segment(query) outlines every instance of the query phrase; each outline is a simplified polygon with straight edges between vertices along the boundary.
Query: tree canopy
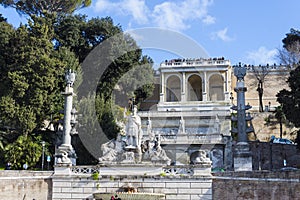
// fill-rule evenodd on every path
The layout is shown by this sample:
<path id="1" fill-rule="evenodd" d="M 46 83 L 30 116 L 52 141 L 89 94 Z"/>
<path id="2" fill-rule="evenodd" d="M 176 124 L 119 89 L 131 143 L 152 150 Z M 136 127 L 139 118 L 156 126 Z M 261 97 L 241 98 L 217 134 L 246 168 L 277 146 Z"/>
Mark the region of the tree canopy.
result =
<path id="1" fill-rule="evenodd" d="M 12 7 L 16 9 L 19 14 L 36 15 L 41 15 L 45 12 L 54 13 L 72 13 L 76 10 L 91 5 L 91 0 L 69 0 L 65 1 L 59 0 L 40 0 L 36 1 L 28 0 L 0 0 L 0 4 L 4 6 L 5 7 Z"/>
<path id="2" fill-rule="evenodd" d="M 95 47 L 101 43 L 106 39 L 111 37 L 117 34 L 122 34 L 122 28 L 118 25 L 114 25 L 113 21 L 110 17 L 100 18 L 92 18 L 88 20 L 86 15 L 62 15 L 58 17 L 57 21 L 54 25 L 55 37 L 55 48 L 66 47 L 70 48 L 71 51 L 74 52 L 79 59 L 79 61 L 81 64 L 86 57 Z"/>
<path id="3" fill-rule="evenodd" d="M 277 95 L 277 101 L 282 105 L 282 109 L 285 115 L 285 117 L 297 127 L 300 127 L 300 120 L 299 116 L 300 110 L 300 66 L 298 66 L 298 67 L 290 72 L 290 76 L 287 81 L 290 88 L 290 90 L 282 89 Z"/>
<path id="4" fill-rule="evenodd" d="M 64 79 L 64 74 L 67 69 L 79 70 L 80 66 L 78 61 L 73 53 L 68 48 L 62 48 L 56 51 L 53 47 L 52 40 L 54 36 L 54 30 L 52 26 L 54 17 L 50 14 L 47 18 L 34 16 L 29 20 L 28 25 L 23 25 L 16 29 L 5 22 L 0 23 L 1 28 L 0 37 L 1 42 L 0 49 L 1 65 L 0 86 L 1 90 L 0 97 L 0 122 L 1 130 L 12 130 L 20 137 L 31 137 L 32 134 L 37 134 L 43 129 L 47 128 L 45 124 L 45 120 L 50 120 L 52 116 L 58 115 L 63 105 L 63 97 L 59 94 L 63 91 Z M 40 140 L 33 137 L 30 139 L 19 139 L 25 147 L 29 148 L 31 142 L 39 142 Z M 11 148 L 15 148 L 13 144 L 5 148 L 6 152 L 11 152 Z M 8 160 L 12 163 L 16 161 Z"/>
<path id="5" fill-rule="evenodd" d="M 93 64 L 94 70 L 103 64 L 103 58 L 109 61 L 106 69 L 102 76 L 95 79 L 98 83 L 98 94 L 87 95 L 90 91 L 79 90 L 86 93 L 78 96 L 77 106 L 89 101 L 91 97 L 96 99 L 95 104 L 90 103 L 88 109 L 94 106 L 97 111 L 97 119 L 109 139 L 114 138 L 119 130 L 115 120 L 114 112 L 115 107 L 112 92 L 117 84 L 123 84 L 118 80 L 131 71 L 134 75 L 127 76 L 128 82 L 131 77 L 137 97 L 145 98 L 151 94 L 153 88 L 149 83 L 143 85 L 146 76 L 151 79 L 153 75 L 151 58 L 142 55 L 142 51 L 131 37 L 123 33 L 120 25 L 115 25 L 110 17 L 88 19 L 83 15 L 73 15 L 62 13 L 58 15 L 50 10 L 50 12 L 36 13 L 35 9 L 28 11 L 24 8 L 21 12 L 32 14 L 27 24 L 15 29 L 0 15 L 0 71 L 0 90 L 0 138 L 5 138 L 0 144 L 1 149 L 7 153 L 12 153 L 16 147 L 22 143 L 22 147 L 30 149 L 29 146 L 35 148 L 33 144 L 39 144 L 41 140 L 46 140 L 52 146 L 54 141 L 50 141 L 54 132 L 48 129 L 49 122 L 55 122 L 62 118 L 60 112 L 63 108 L 63 97 L 60 92 L 65 89 L 64 74 L 67 69 L 74 69 L 77 73 L 75 85 L 75 91 L 83 80 L 87 83 L 92 80 L 87 77 L 81 78 L 81 74 L 85 75 L 90 66 L 79 66 L 97 46 L 110 38 L 109 47 Z M 8 156 L 17 160 L 5 160 L 12 163 L 21 162 L 24 157 Z M 1 4 L 13 4 L 19 1 L 0 1 Z M 32 156 L 32 160 L 25 160 L 33 166 L 37 159 Z M 143 66 L 140 70 L 131 70 L 136 66 Z M 20 164 L 16 164 L 14 168 L 20 168 Z M 15 137 L 6 137 L 12 133 Z M 141 77 L 141 80 L 133 80 Z M 118 57 L 113 57 L 117 53 Z"/>
<path id="6" fill-rule="evenodd" d="M 278 57 L 280 61 L 281 62 L 288 67 L 293 68 L 295 68 L 298 64 L 300 60 L 300 31 L 296 30 L 292 28 L 290 31 L 290 33 L 287 33 L 285 38 L 282 40 L 283 44 L 283 48 L 278 50 Z"/>
<path id="7" fill-rule="evenodd" d="M 300 66 L 298 65 L 299 66 L 290 72 L 290 76 L 287 81 L 290 88 L 290 90 L 282 89 L 277 95 L 277 101 L 281 104 L 281 108 L 283 112 L 286 119 L 291 122 L 298 128 L 300 127 L 300 120 L 299 116 L 300 110 Z M 297 145 L 298 143 L 298 148 L 300 148 L 300 130 L 298 130 L 296 140 Z"/>

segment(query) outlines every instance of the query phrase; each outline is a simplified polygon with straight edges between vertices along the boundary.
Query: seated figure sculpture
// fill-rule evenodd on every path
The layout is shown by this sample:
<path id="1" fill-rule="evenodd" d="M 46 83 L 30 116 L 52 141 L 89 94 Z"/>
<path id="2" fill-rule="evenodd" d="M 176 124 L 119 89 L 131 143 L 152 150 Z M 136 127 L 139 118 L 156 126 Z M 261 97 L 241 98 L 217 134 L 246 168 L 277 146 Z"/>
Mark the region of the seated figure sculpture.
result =
<path id="1" fill-rule="evenodd" d="M 161 148 L 160 143 L 160 135 L 157 136 L 152 132 L 151 127 L 148 127 L 148 133 L 151 139 L 143 142 L 142 141 L 143 134 L 141 126 L 141 118 L 137 114 L 137 108 L 135 105 L 133 111 L 131 115 L 127 117 L 126 121 L 126 125 L 122 122 L 118 122 L 118 126 L 119 126 L 121 130 L 116 139 L 111 140 L 108 142 L 101 145 L 101 149 L 104 155 L 98 159 L 101 164 L 129 164 L 140 163 L 144 161 L 150 162 L 154 163 L 165 164 L 169 165 L 171 160 L 167 156 L 165 151 Z"/>
<path id="2" fill-rule="evenodd" d="M 192 161 L 194 164 L 200 164 L 211 163 L 211 161 L 207 156 L 207 151 L 203 150 L 199 150 L 197 153 L 197 157 Z"/>

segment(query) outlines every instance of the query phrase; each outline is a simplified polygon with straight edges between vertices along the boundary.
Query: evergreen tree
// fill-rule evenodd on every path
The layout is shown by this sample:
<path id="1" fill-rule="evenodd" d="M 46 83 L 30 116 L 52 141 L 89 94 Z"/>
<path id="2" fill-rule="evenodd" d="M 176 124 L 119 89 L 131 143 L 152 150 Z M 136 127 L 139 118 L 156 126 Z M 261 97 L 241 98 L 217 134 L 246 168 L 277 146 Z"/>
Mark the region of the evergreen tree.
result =
<path id="1" fill-rule="evenodd" d="M 299 66 L 290 72 L 290 76 L 287 81 L 290 88 L 290 90 L 282 89 L 277 95 L 277 100 L 282 106 L 282 110 L 284 114 L 285 118 L 291 122 L 298 128 L 300 127 L 300 120 L 299 116 L 300 110 L 300 66 Z M 298 143 L 298 147 L 300 147 L 300 131 L 298 131 L 297 134 L 296 142 Z"/>
<path id="2" fill-rule="evenodd" d="M 64 86 L 64 72 L 68 69 L 79 70 L 79 65 L 78 61 L 75 57 L 68 49 L 64 48 L 57 50 L 53 49 L 52 39 L 54 35 L 54 31 L 52 27 L 54 18 L 53 14 L 46 17 L 37 17 L 33 16 L 28 25 L 24 25 L 15 30 L 4 24 L 1 24 L 5 27 L 8 34 L 5 36 L 0 34 L 0 38 L 6 46 L 1 46 L 1 56 L 6 58 L 2 60 L 1 71 L 1 77 L 0 88 L 3 89 L 0 95 L 0 124 L 3 130 L 7 127 L 19 136 L 19 140 L 28 148 L 34 143 L 38 143 L 40 140 L 30 139 L 25 137 L 32 137 L 33 133 L 38 133 L 45 128 L 45 121 L 50 120 L 52 115 L 58 114 L 63 105 L 63 99 L 60 94 Z M 19 145 L 17 141 L 5 147 L 6 152 L 14 152 L 18 155 L 18 152 L 12 151 L 15 145 Z M 15 156 L 11 156 L 5 158 L 9 159 Z M 36 161 L 34 156 L 32 162 Z"/>
<path id="3" fill-rule="evenodd" d="M 283 48 L 278 50 L 278 57 L 281 63 L 282 63 L 288 67 L 289 68 L 295 68 L 299 64 L 300 58 L 300 33 L 299 31 L 292 28 L 289 33 L 287 33 L 285 38 L 282 40 L 283 44 Z"/>
<path id="4" fill-rule="evenodd" d="M 290 88 L 290 90 L 283 89 L 275 96 L 277 96 L 277 100 L 282 106 L 282 110 L 284 113 L 286 118 L 291 122 L 297 127 L 300 127 L 300 119 L 299 117 L 300 109 L 300 67 L 299 65 L 298 67 L 290 72 L 290 76 L 287 81 Z"/>
<path id="5" fill-rule="evenodd" d="M 43 15 L 45 11 L 51 13 L 72 13 L 76 10 L 91 5 L 91 0 L 69 0 L 65 1 L 59 0 L 40 0 L 36 1 L 28 0 L 0 0 L 0 4 L 6 7 L 12 7 L 16 9 L 19 14 L 36 15 Z"/>

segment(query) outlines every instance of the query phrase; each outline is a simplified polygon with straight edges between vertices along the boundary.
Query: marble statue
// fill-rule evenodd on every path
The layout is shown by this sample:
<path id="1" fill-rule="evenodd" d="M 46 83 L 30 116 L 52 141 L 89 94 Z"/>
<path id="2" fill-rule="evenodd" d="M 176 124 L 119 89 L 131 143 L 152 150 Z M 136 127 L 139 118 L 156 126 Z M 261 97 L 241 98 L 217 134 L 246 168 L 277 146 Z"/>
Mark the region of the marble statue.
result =
<path id="1" fill-rule="evenodd" d="M 171 161 L 166 154 L 164 150 L 160 145 L 160 135 L 156 136 L 152 131 L 152 127 L 150 117 L 148 119 L 148 124 L 147 131 L 151 140 L 142 141 L 143 134 L 141 126 L 141 119 L 137 113 L 137 108 L 138 107 L 134 106 L 133 111 L 131 115 L 127 117 L 126 121 L 126 125 L 122 122 L 117 121 L 118 126 L 120 127 L 120 131 L 117 136 L 117 138 L 110 141 L 101 145 L 101 149 L 103 153 L 103 156 L 99 158 L 99 164 L 134 164 L 146 162 L 149 163 L 149 162 L 159 164 L 169 165 Z"/>
<path id="2" fill-rule="evenodd" d="M 199 150 L 198 153 L 197 157 L 193 160 L 193 163 L 196 164 L 211 163 L 211 161 L 207 156 L 207 152 L 204 150 Z"/>
<path id="3" fill-rule="evenodd" d="M 185 122 L 182 116 L 181 117 L 179 124 L 179 127 L 178 134 L 185 134 Z"/>
<path id="4" fill-rule="evenodd" d="M 72 71 L 70 68 L 65 75 L 65 79 L 67 84 L 67 86 L 73 87 L 73 85 L 75 81 L 76 74 L 73 72 Z"/>
<path id="5" fill-rule="evenodd" d="M 171 161 L 171 160 L 167 155 L 164 149 L 161 147 L 159 139 L 157 139 L 161 136 L 157 136 L 159 137 L 152 141 L 148 140 L 143 144 L 144 149 L 143 147 L 144 152 L 143 159 L 145 161 L 150 161 L 154 163 L 158 163 L 163 164 L 170 165 Z"/>
<path id="6" fill-rule="evenodd" d="M 147 133 L 150 141 L 153 141 L 155 137 L 154 131 L 153 133 L 152 130 L 152 122 L 149 116 L 148 115 L 147 128 Z"/>
<path id="7" fill-rule="evenodd" d="M 137 108 L 138 107 L 134 106 L 132 114 L 128 117 L 128 120 L 126 126 L 126 138 L 127 144 L 126 148 L 133 149 L 134 149 L 141 145 L 141 140 L 143 135 L 141 125 L 141 119 L 137 114 Z"/>
<path id="8" fill-rule="evenodd" d="M 221 127 L 220 122 L 218 115 L 217 114 L 215 120 L 214 125 L 214 129 L 215 133 L 220 133 L 220 125 Z"/>

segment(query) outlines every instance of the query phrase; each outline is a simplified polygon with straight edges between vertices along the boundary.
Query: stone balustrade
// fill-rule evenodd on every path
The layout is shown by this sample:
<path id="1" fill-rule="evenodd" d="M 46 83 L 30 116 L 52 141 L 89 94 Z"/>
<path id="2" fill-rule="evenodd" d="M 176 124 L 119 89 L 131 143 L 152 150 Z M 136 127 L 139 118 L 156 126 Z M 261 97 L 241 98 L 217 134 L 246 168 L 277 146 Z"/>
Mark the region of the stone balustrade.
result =
<path id="1" fill-rule="evenodd" d="M 223 59 L 219 58 L 221 59 L 175 59 L 168 61 L 162 62 L 160 66 L 162 67 L 166 67 L 187 66 L 196 66 L 219 65 L 230 65 L 230 61 L 228 60 Z"/>
<path id="2" fill-rule="evenodd" d="M 171 176 L 191 175 L 193 175 L 195 166 L 189 165 L 186 165 L 182 166 L 175 166 L 157 167 L 153 167 L 152 166 L 148 167 L 150 169 L 151 167 L 154 169 L 155 168 L 156 175 Z M 99 173 L 99 175 L 103 175 L 102 174 L 101 172 L 105 173 L 108 169 L 106 168 L 111 168 L 113 172 L 114 171 L 116 171 L 113 169 L 119 168 L 126 169 L 126 167 L 118 166 L 120 167 L 110 167 L 92 166 L 72 166 L 70 171 L 72 175 L 90 176 L 95 173 Z M 147 173 L 147 168 L 146 170 L 144 166 L 143 169 L 142 175 L 146 175 L 144 174 L 151 175 L 155 175 L 152 173 Z M 130 173 L 130 169 L 132 169 L 132 167 L 128 167 L 126 174 L 128 175 L 132 175 L 132 173 Z M 158 167 L 161 170 L 157 170 Z M 121 171 L 117 171 L 120 172 L 121 174 Z"/>

